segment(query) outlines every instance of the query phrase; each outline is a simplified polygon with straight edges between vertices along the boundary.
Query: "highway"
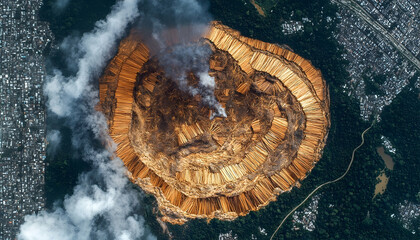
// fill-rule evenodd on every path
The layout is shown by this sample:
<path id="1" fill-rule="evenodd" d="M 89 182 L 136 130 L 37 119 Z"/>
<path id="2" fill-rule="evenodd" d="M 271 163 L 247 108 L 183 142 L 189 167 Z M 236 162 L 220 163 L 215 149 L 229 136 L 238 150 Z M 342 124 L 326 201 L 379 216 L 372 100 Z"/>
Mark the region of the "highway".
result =
<path id="1" fill-rule="evenodd" d="M 364 9 L 356 2 L 352 0 L 332 0 L 332 2 L 340 4 L 350 9 L 355 14 L 362 19 L 367 23 L 375 30 L 385 39 L 389 41 L 397 50 L 399 52 L 408 60 L 420 71 L 420 62 L 403 44 L 398 41 L 379 23 Z"/>

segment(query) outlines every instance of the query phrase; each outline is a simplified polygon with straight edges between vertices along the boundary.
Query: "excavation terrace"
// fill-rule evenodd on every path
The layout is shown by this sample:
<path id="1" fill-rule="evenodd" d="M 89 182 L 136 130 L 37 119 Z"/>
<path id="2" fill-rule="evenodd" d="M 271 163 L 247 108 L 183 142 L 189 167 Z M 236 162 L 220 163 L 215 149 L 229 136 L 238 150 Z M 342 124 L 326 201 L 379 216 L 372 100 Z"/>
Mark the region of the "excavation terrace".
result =
<path id="1" fill-rule="evenodd" d="M 201 42 L 208 45 L 213 52 L 209 60 L 210 69 L 209 75 L 215 78 L 216 86 L 214 94 L 227 113 L 227 118 L 217 117 L 211 119 L 214 109 L 202 103 L 200 94 L 193 96 L 179 89 L 176 83 L 166 75 L 156 56 L 149 56 L 149 50 L 134 33 L 121 42 L 118 53 L 109 64 L 100 80 L 100 90 L 101 108 L 108 120 L 110 134 L 117 145 L 117 156 L 121 158 L 127 168 L 129 178 L 147 192 L 156 196 L 164 220 L 174 223 L 182 223 L 192 218 L 218 218 L 224 220 L 231 220 L 250 211 L 255 211 L 273 201 L 283 192 L 288 191 L 307 176 L 321 156 L 329 128 L 329 95 L 321 73 L 306 60 L 290 51 L 275 45 L 248 38 L 218 22 L 213 23 Z M 199 78 L 190 71 L 187 76 L 189 86 L 196 86 Z"/>

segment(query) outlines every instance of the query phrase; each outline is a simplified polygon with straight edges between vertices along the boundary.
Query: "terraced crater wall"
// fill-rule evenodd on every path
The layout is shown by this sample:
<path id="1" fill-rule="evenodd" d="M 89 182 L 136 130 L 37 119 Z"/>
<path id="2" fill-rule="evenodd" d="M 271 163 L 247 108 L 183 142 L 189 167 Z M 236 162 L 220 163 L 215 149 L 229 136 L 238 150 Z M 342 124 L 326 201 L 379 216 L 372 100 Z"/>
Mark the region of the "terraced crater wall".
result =
<path id="1" fill-rule="evenodd" d="M 216 218 L 224 220 L 231 220 L 267 205 L 280 194 L 300 184 L 321 157 L 330 126 L 328 89 L 319 71 L 309 61 L 290 51 L 276 45 L 245 37 L 218 22 L 213 22 L 201 42 L 209 46 L 213 53 L 209 60 L 210 68 L 209 75 L 214 77 L 217 85 L 214 94 L 227 113 L 227 117 L 211 119 L 212 109 L 200 103 L 200 95 L 192 96 L 179 90 L 174 82 L 163 71 L 156 56 L 149 56 L 148 49 L 139 39 L 138 33 L 134 32 L 121 42 L 117 55 L 112 59 L 100 80 L 100 106 L 108 120 L 110 135 L 117 145 L 116 154 L 126 165 L 129 178 L 147 192 L 154 195 L 157 199 L 163 220 L 181 224 L 192 218 Z M 197 84 L 197 76 L 190 72 L 187 77 L 189 85 Z"/>

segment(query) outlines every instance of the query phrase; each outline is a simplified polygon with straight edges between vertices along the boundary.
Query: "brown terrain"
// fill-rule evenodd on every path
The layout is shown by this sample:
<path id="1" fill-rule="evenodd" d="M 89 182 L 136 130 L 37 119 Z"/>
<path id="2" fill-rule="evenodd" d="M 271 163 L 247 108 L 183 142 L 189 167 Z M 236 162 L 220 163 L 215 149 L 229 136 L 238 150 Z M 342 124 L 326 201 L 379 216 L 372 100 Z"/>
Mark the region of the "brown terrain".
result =
<path id="1" fill-rule="evenodd" d="M 121 158 L 127 168 L 129 178 L 147 192 L 156 196 L 163 220 L 181 224 L 192 218 L 200 218 L 230 220 L 265 206 L 280 194 L 291 189 L 307 176 L 321 156 L 329 128 L 329 97 L 326 85 L 319 70 L 315 69 L 310 62 L 290 51 L 276 45 L 244 37 L 240 33 L 214 21 L 202 41 L 210 46 L 213 53 L 210 59 L 210 76 L 214 76 L 217 86 L 214 94 L 227 113 L 227 118 L 217 117 L 211 120 L 212 110 L 201 103 L 199 95 L 193 97 L 179 90 L 174 82 L 166 76 L 155 56 L 149 56 L 149 50 L 139 39 L 135 32 L 121 42 L 118 53 L 109 64 L 100 80 L 100 98 L 101 108 L 108 120 L 110 135 L 117 145 L 116 155 Z M 197 76 L 189 72 L 188 83 L 193 87 L 198 81 Z"/>

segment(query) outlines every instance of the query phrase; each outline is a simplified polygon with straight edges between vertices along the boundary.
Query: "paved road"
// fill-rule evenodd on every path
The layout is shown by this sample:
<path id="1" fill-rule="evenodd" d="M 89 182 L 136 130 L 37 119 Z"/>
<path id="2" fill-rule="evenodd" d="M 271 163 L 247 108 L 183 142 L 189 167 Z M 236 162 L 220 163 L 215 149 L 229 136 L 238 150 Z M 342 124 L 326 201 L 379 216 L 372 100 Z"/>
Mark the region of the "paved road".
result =
<path id="1" fill-rule="evenodd" d="M 320 189 L 325 186 L 339 181 L 345 177 L 351 168 L 352 165 L 354 160 L 355 154 L 355 153 L 358 149 L 364 145 L 365 141 L 364 136 L 373 126 L 376 122 L 376 120 L 374 120 L 370 126 L 361 133 L 361 138 L 362 140 L 360 144 L 355 148 L 354 149 L 352 153 L 351 159 L 346 170 L 342 175 L 335 179 L 324 183 L 315 188 L 302 202 L 293 209 L 284 217 L 282 221 L 272 235 L 271 234 L 270 240 L 274 239 L 273 238 L 284 223 L 290 215 L 294 212 L 301 206 L 315 193 Z"/>
<path id="2" fill-rule="evenodd" d="M 331 1 L 342 5 L 348 8 L 365 21 L 374 29 L 386 39 L 408 60 L 420 71 L 420 60 L 415 57 L 406 47 L 397 40 L 379 23 L 374 19 L 372 17 L 366 10 L 362 8 L 359 4 L 352 0 L 333 0 Z"/>

